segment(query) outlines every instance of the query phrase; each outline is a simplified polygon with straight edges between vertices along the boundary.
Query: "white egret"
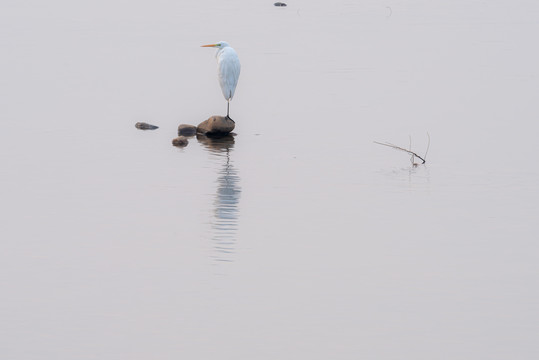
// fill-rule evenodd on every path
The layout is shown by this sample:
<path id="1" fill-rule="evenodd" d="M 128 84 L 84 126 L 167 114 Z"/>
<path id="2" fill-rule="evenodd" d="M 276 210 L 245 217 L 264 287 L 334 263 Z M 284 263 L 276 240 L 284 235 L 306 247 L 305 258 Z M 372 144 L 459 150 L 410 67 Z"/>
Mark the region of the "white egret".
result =
<path id="1" fill-rule="evenodd" d="M 235 50 L 225 41 L 221 41 L 215 44 L 205 45 L 201 47 L 212 47 L 217 48 L 216 56 L 218 64 L 218 73 L 219 81 L 223 95 L 227 101 L 227 117 L 229 117 L 229 105 L 234 95 L 240 73 L 241 66 L 240 65 L 239 58 Z"/>

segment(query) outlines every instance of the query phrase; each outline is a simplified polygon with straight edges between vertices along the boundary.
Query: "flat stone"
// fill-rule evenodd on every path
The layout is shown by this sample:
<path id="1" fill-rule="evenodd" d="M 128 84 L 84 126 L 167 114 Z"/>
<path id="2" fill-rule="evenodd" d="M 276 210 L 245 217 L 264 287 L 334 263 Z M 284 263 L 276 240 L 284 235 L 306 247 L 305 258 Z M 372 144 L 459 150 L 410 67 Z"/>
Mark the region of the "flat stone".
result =
<path id="1" fill-rule="evenodd" d="M 199 124 L 197 128 L 197 132 L 202 134 L 209 135 L 222 135 L 229 134 L 235 127 L 235 122 L 228 117 L 214 115 L 208 119 Z"/>
<path id="2" fill-rule="evenodd" d="M 188 145 L 188 139 L 184 136 L 178 136 L 178 137 L 173 139 L 172 141 L 172 145 L 175 146 L 180 147 L 184 147 Z"/>
<path id="3" fill-rule="evenodd" d="M 181 124 L 178 128 L 178 135 L 187 136 L 195 136 L 197 132 L 197 127 L 193 125 Z"/>
<path id="4" fill-rule="evenodd" d="M 153 130 L 158 129 L 158 126 L 153 125 L 143 122 L 137 122 L 135 125 L 136 128 L 143 130 Z"/>
<path id="5" fill-rule="evenodd" d="M 277 2 L 273 4 L 275 5 L 273 6 L 282 7 L 287 6 L 287 4 L 282 2 Z"/>

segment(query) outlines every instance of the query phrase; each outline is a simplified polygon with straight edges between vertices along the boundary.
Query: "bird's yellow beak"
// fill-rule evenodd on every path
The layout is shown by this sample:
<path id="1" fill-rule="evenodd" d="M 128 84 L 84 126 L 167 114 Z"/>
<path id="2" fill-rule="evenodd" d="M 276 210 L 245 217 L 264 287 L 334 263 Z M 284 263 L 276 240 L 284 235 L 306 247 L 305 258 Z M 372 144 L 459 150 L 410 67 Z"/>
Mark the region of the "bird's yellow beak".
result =
<path id="1" fill-rule="evenodd" d="M 203 45 L 200 47 L 214 47 L 218 44 L 210 44 L 208 45 Z"/>

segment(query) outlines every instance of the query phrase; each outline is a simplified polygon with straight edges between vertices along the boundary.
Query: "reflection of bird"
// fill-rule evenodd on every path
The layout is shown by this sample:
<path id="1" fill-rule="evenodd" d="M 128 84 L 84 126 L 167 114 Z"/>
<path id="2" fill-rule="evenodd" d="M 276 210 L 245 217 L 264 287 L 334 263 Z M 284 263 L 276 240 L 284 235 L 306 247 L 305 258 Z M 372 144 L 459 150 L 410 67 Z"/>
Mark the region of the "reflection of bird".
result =
<path id="1" fill-rule="evenodd" d="M 212 160 L 221 165 L 216 183 L 217 187 L 214 204 L 214 214 L 212 224 L 212 238 L 216 252 L 214 259 L 219 262 L 229 262 L 233 261 L 236 250 L 237 237 L 240 213 L 239 208 L 239 201 L 241 194 L 240 178 L 238 171 L 235 167 L 231 158 L 231 154 L 234 147 L 234 136 L 228 135 L 216 138 L 208 137 L 201 134 L 197 134 L 197 140 L 208 150 Z"/>
<path id="2" fill-rule="evenodd" d="M 240 73 L 241 66 L 240 65 L 239 58 L 235 50 L 225 41 L 221 41 L 215 44 L 205 45 L 201 47 L 213 47 L 218 49 L 216 56 L 218 64 L 218 76 L 223 95 L 227 101 L 227 117 L 229 117 L 229 104 L 233 97 Z"/>

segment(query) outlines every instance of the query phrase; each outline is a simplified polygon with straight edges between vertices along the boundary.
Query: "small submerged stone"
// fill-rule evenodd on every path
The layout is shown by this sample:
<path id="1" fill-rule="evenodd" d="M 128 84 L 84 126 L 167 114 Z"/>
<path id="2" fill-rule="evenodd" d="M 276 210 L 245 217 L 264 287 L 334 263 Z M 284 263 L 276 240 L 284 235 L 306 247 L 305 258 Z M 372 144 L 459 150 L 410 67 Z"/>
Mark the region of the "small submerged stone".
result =
<path id="1" fill-rule="evenodd" d="M 235 127 L 235 122 L 228 117 L 215 115 L 199 124 L 197 128 L 197 132 L 202 134 L 209 135 L 222 135 L 229 134 Z"/>
<path id="2" fill-rule="evenodd" d="M 273 6 L 282 7 L 287 6 L 287 4 L 282 2 L 277 2 L 273 4 L 275 5 Z"/>
<path id="3" fill-rule="evenodd" d="M 175 146 L 180 147 L 184 147 L 188 145 L 188 139 L 184 136 L 178 136 L 178 137 L 173 139 L 172 141 L 172 145 Z"/>
<path id="4" fill-rule="evenodd" d="M 143 122 L 137 122 L 135 125 L 136 128 L 143 130 L 153 130 L 158 129 L 158 126 L 153 125 Z"/>
<path id="5" fill-rule="evenodd" d="M 195 136 L 197 132 L 197 127 L 193 125 L 181 124 L 178 128 L 178 135 L 183 136 Z"/>

